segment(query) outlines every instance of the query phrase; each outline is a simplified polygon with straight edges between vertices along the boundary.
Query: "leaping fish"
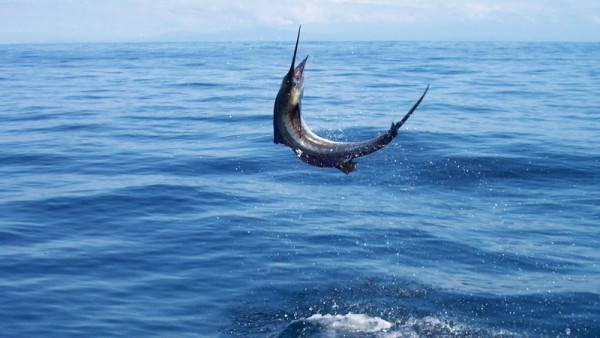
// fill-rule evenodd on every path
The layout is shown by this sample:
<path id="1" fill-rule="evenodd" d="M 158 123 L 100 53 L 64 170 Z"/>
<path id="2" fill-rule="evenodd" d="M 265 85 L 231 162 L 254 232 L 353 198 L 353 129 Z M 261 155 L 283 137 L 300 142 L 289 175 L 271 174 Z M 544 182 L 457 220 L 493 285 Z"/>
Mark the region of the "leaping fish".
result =
<path id="1" fill-rule="evenodd" d="M 284 77 L 275 101 L 273 118 L 274 132 L 274 143 L 283 144 L 291 148 L 302 161 L 315 166 L 327 168 L 334 167 L 348 174 L 356 169 L 356 164 L 352 159 L 369 154 L 380 149 L 389 143 L 397 136 L 399 129 L 416 109 L 423 99 L 429 88 L 429 84 L 420 98 L 400 121 L 392 124 L 390 129 L 382 135 L 367 141 L 359 142 L 340 142 L 328 140 L 317 135 L 308 128 L 301 115 L 301 101 L 303 94 L 303 72 L 308 56 L 295 68 L 295 63 L 300 34 L 300 27 L 290 69 Z"/>

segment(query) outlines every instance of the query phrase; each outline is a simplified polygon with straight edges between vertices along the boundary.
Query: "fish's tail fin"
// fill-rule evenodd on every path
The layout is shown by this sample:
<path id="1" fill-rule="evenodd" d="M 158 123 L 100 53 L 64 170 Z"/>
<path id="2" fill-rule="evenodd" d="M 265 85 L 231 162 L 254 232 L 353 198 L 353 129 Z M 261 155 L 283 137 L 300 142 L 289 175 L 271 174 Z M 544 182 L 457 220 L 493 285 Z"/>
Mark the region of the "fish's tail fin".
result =
<path id="1" fill-rule="evenodd" d="M 408 112 L 402 119 L 402 120 L 396 123 L 393 123 L 391 128 L 390 131 L 394 138 L 397 134 L 399 129 L 408 119 L 411 115 L 417 108 L 425 96 L 429 89 L 430 85 L 428 84 L 424 92 L 420 98 L 419 99 Z"/>

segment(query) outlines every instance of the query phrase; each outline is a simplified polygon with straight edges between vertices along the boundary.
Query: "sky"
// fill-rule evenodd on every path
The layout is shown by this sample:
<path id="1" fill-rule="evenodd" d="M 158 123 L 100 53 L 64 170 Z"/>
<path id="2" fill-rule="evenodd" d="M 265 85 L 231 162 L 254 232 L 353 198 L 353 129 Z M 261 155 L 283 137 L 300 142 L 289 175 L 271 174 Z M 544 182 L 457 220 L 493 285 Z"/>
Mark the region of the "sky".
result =
<path id="1" fill-rule="evenodd" d="M 396 40 L 475 41 L 600 41 L 600 0 L 293 0 L 43 0 L 0 0 L 0 43 L 113 42 L 194 41 L 265 41 L 294 39 L 298 25 L 303 25 L 303 37 L 307 40 Z"/>

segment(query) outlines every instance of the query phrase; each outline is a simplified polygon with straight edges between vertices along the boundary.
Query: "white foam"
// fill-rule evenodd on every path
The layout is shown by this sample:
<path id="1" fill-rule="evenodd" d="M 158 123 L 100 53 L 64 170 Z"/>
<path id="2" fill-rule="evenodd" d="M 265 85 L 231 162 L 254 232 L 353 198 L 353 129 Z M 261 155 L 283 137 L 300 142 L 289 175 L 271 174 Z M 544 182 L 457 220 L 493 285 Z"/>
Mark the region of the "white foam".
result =
<path id="1" fill-rule="evenodd" d="M 460 323 L 445 319 L 432 316 L 427 316 L 419 318 L 410 317 L 394 322 L 390 322 L 378 317 L 373 317 L 363 314 L 348 313 L 347 315 L 316 314 L 301 320 L 320 328 L 323 337 L 361 337 L 361 335 L 366 335 L 370 337 L 385 338 L 397 338 L 402 337 L 417 338 L 423 336 L 454 336 L 475 335 L 479 332 L 477 328 L 471 328 Z M 504 330 L 496 333 L 502 335 L 513 335 L 513 333 Z"/>
<path id="2" fill-rule="evenodd" d="M 427 316 L 423 318 L 415 318 L 411 317 L 402 325 L 406 328 L 414 328 L 419 327 L 421 330 L 426 329 L 435 332 L 444 332 L 445 334 L 456 335 L 466 332 L 467 328 L 461 324 L 453 323 L 455 322 L 440 319 L 436 317 L 431 316 Z"/>
<path id="3" fill-rule="evenodd" d="M 349 313 L 346 315 L 334 315 L 326 314 L 328 315 L 315 314 L 308 318 L 307 321 L 313 321 L 332 329 L 342 331 L 348 331 L 354 333 L 371 333 L 384 332 L 392 327 L 393 324 L 378 317 L 370 317 L 364 314 L 357 314 Z"/>

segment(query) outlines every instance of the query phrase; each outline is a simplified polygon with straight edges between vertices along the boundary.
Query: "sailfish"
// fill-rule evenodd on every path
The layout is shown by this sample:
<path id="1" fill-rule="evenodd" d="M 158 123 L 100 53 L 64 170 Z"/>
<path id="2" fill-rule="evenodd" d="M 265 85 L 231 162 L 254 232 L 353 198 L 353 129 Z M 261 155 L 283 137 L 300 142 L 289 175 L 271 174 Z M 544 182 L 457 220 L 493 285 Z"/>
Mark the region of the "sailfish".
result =
<path id="1" fill-rule="evenodd" d="M 273 117 L 274 135 L 274 143 L 283 144 L 291 148 L 302 161 L 315 166 L 326 168 L 337 168 L 347 175 L 356 169 L 355 158 L 369 154 L 378 150 L 390 143 L 397 135 L 400 128 L 417 108 L 427 93 L 429 84 L 419 99 L 399 122 L 392 123 L 390 129 L 384 133 L 370 140 L 359 142 L 341 142 L 329 140 L 317 135 L 308 128 L 301 115 L 301 104 L 304 80 L 303 74 L 308 56 L 303 59 L 296 67 L 295 64 L 300 35 L 300 27 L 299 29 L 292 62 L 288 73 L 284 76 L 278 93 L 275 100 Z"/>

